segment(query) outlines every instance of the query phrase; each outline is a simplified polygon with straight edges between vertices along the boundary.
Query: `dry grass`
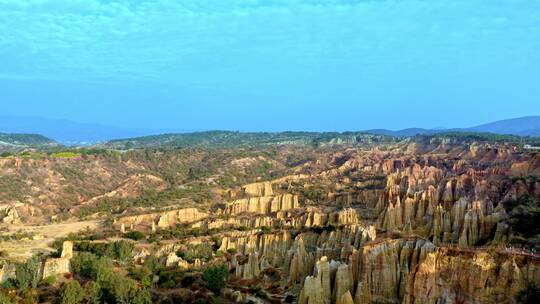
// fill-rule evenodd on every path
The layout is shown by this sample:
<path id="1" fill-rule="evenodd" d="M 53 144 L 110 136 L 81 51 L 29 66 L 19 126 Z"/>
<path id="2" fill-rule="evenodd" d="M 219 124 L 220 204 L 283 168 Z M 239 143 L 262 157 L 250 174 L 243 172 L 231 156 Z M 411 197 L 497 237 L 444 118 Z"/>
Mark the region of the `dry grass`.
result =
<path id="1" fill-rule="evenodd" d="M 70 233 L 75 233 L 88 228 L 95 229 L 101 226 L 103 222 L 94 220 L 95 221 L 83 221 L 36 226 L 16 225 L 9 225 L 6 234 L 13 234 L 19 232 L 25 232 L 34 235 L 36 239 L 26 239 L 3 242 L 0 243 L 1 250 L 8 254 L 8 257 L 12 259 L 21 260 L 40 252 L 50 252 L 54 250 L 50 247 L 54 239 L 67 236 Z"/>

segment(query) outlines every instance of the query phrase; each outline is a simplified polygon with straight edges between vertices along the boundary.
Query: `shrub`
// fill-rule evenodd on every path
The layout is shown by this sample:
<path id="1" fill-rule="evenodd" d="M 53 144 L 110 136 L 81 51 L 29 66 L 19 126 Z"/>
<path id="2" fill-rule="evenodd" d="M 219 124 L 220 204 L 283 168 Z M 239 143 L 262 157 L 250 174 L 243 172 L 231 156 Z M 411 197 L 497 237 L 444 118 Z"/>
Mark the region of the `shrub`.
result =
<path id="1" fill-rule="evenodd" d="M 164 269 L 159 272 L 159 279 L 158 283 L 160 287 L 168 289 L 175 288 L 180 283 L 182 278 L 183 278 L 185 273 L 183 269 L 179 268 L 167 268 L 169 269 Z"/>
<path id="2" fill-rule="evenodd" d="M 202 244 L 190 245 L 186 251 L 181 251 L 177 253 L 177 254 L 185 260 L 191 263 L 198 259 L 210 260 L 212 258 L 213 252 L 213 248 L 210 244 L 204 243 Z"/>
<path id="3" fill-rule="evenodd" d="M 85 299 L 88 304 L 97 304 L 101 303 L 101 296 L 102 292 L 101 291 L 101 287 L 98 283 L 91 281 L 85 286 Z"/>
<path id="4" fill-rule="evenodd" d="M 144 304 L 149 303 L 149 291 L 139 288 L 134 280 L 123 275 L 115 271 L 111 262 L 107 257 L 99 257 L 90 253 L 80 253 L 72 259 L 71 263 L 73 271 L 77 274 L 86 277 L 95 281 L 97 285 L 92 285 L 91 300 L 95 303 L 105 302 L 108 303 L 129 303 Z"/>
<path id="5" fill-rule="evenodd" d="M 40 270 L 40 262 L 39 258 L 34 256 L 23 263 L 16 266 L 16 284 L 19 290 L 25 290 L 29 288 L 36 288 L 39 282 L 40 278 L 39 274 Z"/>
<path id="6" fill-rule="evenodd" d="M 126 237 L 136 241 L 141 240 L 145 238 L 145 234 L 139 231 L 131 231 L 127 233 L 126 232 L 125 237 Z"/>
<path id="7" fill-rule="evenodd" d="M 61 304 L 77 304 L 81 302 L 84 298 L 85 296 L 85 292 L 80 285 L 78 281 L 74 280 L 65 284 L 61 294 L 60 301 Z"/>
<path id="8" fill-rule="evenodd" d="M 510 201 L 506 201 L 504 204 L 505 209 L 508 210 L 510 215 L 508 221 L 514 232 L 526 238 L 533 237 L 538 234 L 540 234 L 540 228 L 537 224 L 540 220 L 540 201 L 529 195 L 526 195 L 516 200 Z"/>
<path id="9" fill-rule="evenodd" d="M 77 251 L 87 251 L 99 256 L 103 256 L 122 261 L 125 261 L 131 257 L 133 250 L 134 246 L 132 243 L 125 240 L 115 242 L 111 243 L 93 243 L 86 241 L 81 242 L 77 244 Z"/>
<path id="10" fill-rule="evenodd" d="M 43 280 L 39 283 L 42 285 L 54 285 L 52 284 L 56 283 L 56 277 L 54 276 L 48 276 L 48 277 L 41 279 Z"/>
<path id="11" fill-rule="evenodd" d="M 108 259 L 104 258 L 100 258 L 91 253 L 83 252 L 76 255 L 76 256 L 71 259 L 71 265 L 73 272 L 79 275 L 95 280 L 97 279 L 99 273 L 103 271 L 112 267 L 112 263 Z"/>
<path id="12" fill-rule="evenodd" d="M 207 283 L 210 290 L 217 294 L 220 294 L 221 289 L 225 287 L 226 283 L 229 273 L 227 269 L 224 265 L 211 265 L 204 270 L 203 274 L 203 278 Z"/>
<path id="13" fill-rule="evenodd" d="M 127 303 L 138 304 L 152 304 L 152 299 L 150 291 L 147 289 L 140 289 L 140 288 L 135 290 L 131 297 L 131 301 Z"/>
<path id="14" fill-rule="evenodd" d="M 195 279 L 191 274 L 186 274 L 181 280 L 182 287 L 187 288 L 188 288 L 194 283 Z"/>
<path id="15" fill-rule="evenodd" d="M 130 242 L 128 242 L 123 240 L 114 243 L 114 254 L 117 259 L 123 261 L 125 261 L 132 256 L 134 245 Z"/>

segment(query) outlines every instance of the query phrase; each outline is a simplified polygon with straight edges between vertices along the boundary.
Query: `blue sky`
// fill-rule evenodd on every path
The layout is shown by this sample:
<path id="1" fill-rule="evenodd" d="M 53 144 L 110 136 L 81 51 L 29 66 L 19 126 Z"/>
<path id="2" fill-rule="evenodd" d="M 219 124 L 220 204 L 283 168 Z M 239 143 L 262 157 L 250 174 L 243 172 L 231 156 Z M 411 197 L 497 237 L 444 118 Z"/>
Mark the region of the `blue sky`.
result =
<path id="1" fill-rule="evenodd" d="M 439 127 L 464 127 L 504 118 L 540 114 L 540 1 L 536 0 L 370 0 L 143 0 L 139 1 L 55 0 L 0 0 L 0 103 L 3 115 L 67 118 L 76 121 L 142 128 L 163 128 L 184 130 L 223 129 L 246 130 L 356 130 L 372 128 Z"/>

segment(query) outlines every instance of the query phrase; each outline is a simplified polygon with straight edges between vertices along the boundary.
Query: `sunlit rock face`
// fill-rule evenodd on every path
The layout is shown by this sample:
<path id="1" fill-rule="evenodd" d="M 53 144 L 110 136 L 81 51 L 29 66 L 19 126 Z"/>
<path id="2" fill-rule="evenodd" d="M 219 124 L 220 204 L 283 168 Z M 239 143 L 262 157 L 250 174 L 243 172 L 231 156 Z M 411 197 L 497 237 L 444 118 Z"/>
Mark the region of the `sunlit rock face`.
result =
<path id="1" fill-rule="evenodd" d="M 274 194 L 272 186 L 273 185 L 269 182 L 265 182 L 261 183 L 257 183 L 249 184 L 244 186 L 243 189 L 245 193 L 251 196 L 261 197 L 266 196 L 273 196 Z"/>
<path id="2" fill-rule="evenodd" d="M 199 210 L 196 208 L 184 208 L 176 210 L 131 216 L 120 217 L 113 224 L 117 229 L 122 230 L 123 227 L 124 232 L 128 230 L 147 230 L 151 227 L 167 228 L 186 223 L 192 223 L 200 220 L 206 218 L 208 214 Z"/>
<path id="3" fill-rule="evenodd" d="M 440 248 L 429 242 L 421 240 L 388 241 L 364 247 L 362 251 L 353 252 L 346 263 L 338 263 L 337 271 L 330 271 L 326 256 L 320 259 L 315 268 L 313 275 L 305 277 L 303 290 L 300 294 L 299 303 L 342 303 L 349 300 L 349 293 L 356 303 L 481 303 L 512 302 L 517 293 L 531 284 L 540 280 L 540 261 L 519 262 L 510 254 L 499 256 L 485 252 L 461 252 L 459 248 L 454 249 Z M 319 288 L 321 292 L 314 292 L 314 288 Z M 328 293 L 328 285 L 332 289 Z"/>
<path id="4" fill-rule="evenodd" d="M 42 269 L 42 277 L 46 278 L 50 276 L 56 276 L 65 274 L 70 272 L 70 261 L 73 256 L 73 243 L 70 241 L 64 241 L 63 243 L 62 250 L 60 258 L 48 258 L 43 262 Z"/>
<path id="5" fill-rule="evenodd" d="M 538 197 L 537 181 L 526 185 L 521 181 L 511 184 L 509 189 L 505 190 L 508 186 L 508 176 L 512 172 L 508 166 L 493 167 L 481 170 L 470 167 L 467 160 L 463 159 L 455 162 L 450 168 L 445 170 L 429 165 L 430 160 L 421 165 L 413 162 L 386 163 L 385 168 L 388 173 L 383 201 L 383 207 L 378 217 L 377 227 L 386 231 L 398 230 L 412 232 L 428 237 L 436 243 L 456 243 L 462 246 L 470 246 L 489 243 L 494 244 L 508 238 L 509 231 L 499 223 L 507 218 L 507 214 L 501 203 L 527 194 Z M 489 156 L 475 149 L 474 155 L 482 161 Z M 492 156 L 504 161 L 512 157 L 505 153 L 501 153 Z M 441 162 L 449 162 L 448 167 L 452 163 L 442 158 Z M 487 162 L 482 166 L 487 166 L 491 163 Z"/>
<path id="6" fill-rule="evenodd" d="M 241 199 L 228 203 L 224 213 L 229 214 L 252 213 L 268 214 L 281 211 L 285 211 L 300 207 L 299 197 L 297 195 L 287 194 L 282 195 L 253 197 Z"/>

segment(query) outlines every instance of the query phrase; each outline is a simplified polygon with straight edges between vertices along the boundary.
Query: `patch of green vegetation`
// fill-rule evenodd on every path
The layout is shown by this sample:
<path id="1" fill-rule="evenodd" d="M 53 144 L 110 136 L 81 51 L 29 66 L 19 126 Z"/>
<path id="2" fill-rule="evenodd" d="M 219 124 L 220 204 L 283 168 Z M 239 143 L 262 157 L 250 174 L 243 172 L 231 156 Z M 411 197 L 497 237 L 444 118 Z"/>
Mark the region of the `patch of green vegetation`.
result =
<path id="1" fill-rule="evenodd" d="M 149 256 L 144 261 L 143 265 L 139 266 L 132 265 L 129 270 L 130 276 L 135 279 L 141 282 L 141 285 L 146 288 L 149 288 L 153 286 L 153 279 L 155 275 L 157 275 L 162 268 L 160 263 L 158 259 L 154 256 Z"/>
<path id="2" fill-rule="evenodd" d="M 126 237 L 135 241 L 137 241 L 141 240 L 145 238 L 145 234 L 142 232 L 138 231 L 134 230 L 136 231 L 131 231 L 123 235 Z"/>
<path id="3" fill-rule="evenodd" d="M 151 190 L 145 191 L 139 196 L 135 198 L 128 198 L 106 197 L 102 198 L 90 205 L 82 205 L 77 214 L 81 217 L 84 217 L 99 212 L 105 212 L 115 214 L 121 213 L 130 208 L 137 207 L 163 207 L 171 205 L 174 201 L 187 198 L 194 200 L 196 202 L 201 203 L 210 199 L 210 188 L 207 186 L 201 185 L 197 185 L 192 187 L 183 189 L 168 189 L 162 192 L 158 192 Z"/>
<path id="4" fill-rule="evenodd" d="M 203 275 L 203 279 L 207 282 L 208 288 L 216 294 L 219 295 L 221 290 L 225 287 L 226 283 L 229 273 L 226 266 L 222 265 L 210 265 L 204 270 Z"/>
<path id="5" fill-rule="evenodd" d="M 84 241 L 76 243 L 75 246 L 76 250 L 86 252 L 90 252 L 98 256 L 102 257 L 106 257 L 117 260 L 122 261 L 126 261 L 133 256 L 132 255 L 134 247 L 133 243 L 123 240 L 110 243 L 100 242 L 92 242 Z"/>
<path id="6" fill-rule="evenodd" d="M 27 290 L 30 288 L 35 289 L 40 281 L 40 269 L 41 265 L 40 261 L 38 257 L 35 256 L 16 266 L 14 285 L 18 288 L 19 291 Z"/>
<path id="7" fill-rule="evenodd" d="M 237 147 L 250 147 L 274 145 L 298 145 L 319 146 L 325 144 L 346 143 L 351 144 L 365 142 L 392 142 L 398 140 L 390 136 L 370 134 L 365 132 L 278 132 L 274 133 L 270 132 L 260 132 L 250 133 L 227 131 L 208 131 L 206 132 L 201 132 L 157 135 L 111 141 L 105 144 L 106 147 L 112 147 L 124 150 L 161 147 L 174 148 L 203 147 L 210 148 Z"/>
<path id="8" fill-rule="evenodd" d="M 20 157 L 28 159 L 41 160 L 45 158 L 46 158 L 46 153 L 45 153 L 41 151 L 23 151 L 22 153 L 18 154 Z"/>
<path id="9" fill-rule="evenodd" d="M 8 133 L 0 133 L 0 142 L 3 142 L 15 145 L 21 145 L 33 147 L 37 147 L 47 145 L 58 145 L 55 141 L 44 136 L 36 134 L 30 134 Z"/>
<path id="10" fill-rule="evenodd" d="M 504 202 L 504 206 L 509 215 L 508 222 L 515 236 L 513 242 L 525 242 L 530 245 L 535 246 L 540 244 L 540 226 L 537 224 L 540 223 L 540 200 L 530 195 L 525 195 L 518 199 Z"/>
<path id="11" fill-rule="evenodd" d="M 39 284 L 41 286 L 46 286 L 55 284 L 57 280 L 56 276 L 50 276 L 43 278 Z"/>
<path id="12" fill-rule="evenodd" d="M 81 287 L 79 282 L 75 280 L 70 281 L 63 285 L 63 287 L 60 298 L 60 304 L 76 304 L 81 303 L 85 296 L 85 292 L 83 288 Z"/>
<path id="13" fill-rule="evenodd" d="M 99 257 L 91 253 L 82 252 L 76 255 L 71 261 L 72 270 L 76 274 L 96 283 L 93 290 L 100 289 L 96 292 L 93 292 L 95 302 L 104 303 L 121 303 L 148 304 L 152 303 L 150 291 L 146 288 L 138 286 L 137 281 L 125 276 L 116 270 L 111 260 L 106 257 Z"/>
<path id="14" fill-rule="evenodd" d="M 177 255 L 190 263 L 192 263 L 197 259 L 208 261 L 212 258 L 213 252 L 213 246 L 207 243 L 201 243 L 203 244 L 188 245 L 186 250 L 177 252 Z"/>
<path id="15" fill-rule="evenodd" d="M 0 153 L 0 157 L 5 158 L 10 157 L 14 155 L 12 152 L 5 151 L 5 152 Z"/>
<path id="16" fill-rule="evenodd" d="M 540 143 L 540 138 L 536 137 L 523 137 L 515 135 L 510 135 L 498 134 L 486 132 L 443 132 L 434 134 L 426 135 L 417 135 L 416 138 L 424 139 L 435 138 L 446 138 L 462 140 L 467 141 L 479 141 L 500 142 L 517 143 L 526 142 L 530 144 L 536 144 Z"/>
<path id="17" fill-rule="evenodd" d="M 81 157 L 82 155 L 81 153 L 70 151 L 58 151 L 60 152 L 55 152 L 51 154 L 51 157 L 54 158 L 74 158 Z"/>

